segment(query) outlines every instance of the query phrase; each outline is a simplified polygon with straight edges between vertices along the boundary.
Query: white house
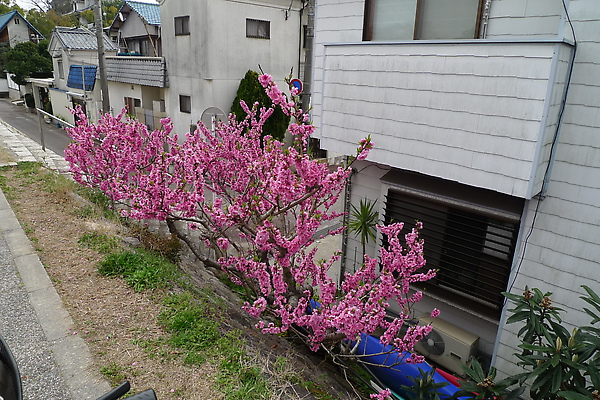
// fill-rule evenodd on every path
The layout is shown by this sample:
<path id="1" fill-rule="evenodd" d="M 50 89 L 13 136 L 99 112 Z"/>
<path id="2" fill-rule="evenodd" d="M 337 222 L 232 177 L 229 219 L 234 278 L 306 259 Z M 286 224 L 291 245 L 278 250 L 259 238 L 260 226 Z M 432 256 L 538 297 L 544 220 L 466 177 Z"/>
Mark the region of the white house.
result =
<path id="1" fill-rule="evenodd" d="M 37 43 L 45 37 L 17 11 L 14 10 L 7 13 L 0 15 L 0 43 L 7 43 L 9 47 L 13 47 L 18 43 L 30 41 Z"/>
<path id="2" fill-rule="evenodd" d="M 164 57 L 162 57 L 160 15 L 159 5 L 126 0 L 109 29 L 110 36 L 114 38 L 120 47 L 120 53 L 115 57 L 106 57 L 107 75 L 111 106 L 116 113 L 125 107 L 133 115 L 151 128 L 159 127 L 161 118 L 166 117 L 165 102 L 165 92 L 168 84 L 166 64 Z"/>
<path id="3" fill-rule="evenodd" d="M 30 41 L 37 43 L 45 37 L 34 27 L 17 11 L 14 10 L 7 13 L 0 15 L 0 46 L 13 47 L 18 43 Z M 21 98 L 22 95 L 20 86 L 10 79 L 9 74 L 7 74 L 0 79 L 0 95 L 16 99 Z"/>
<path id="4" fill-rule="evenodd" d="M 109 35 L 113 41 L 119 45 L 120 53 L 126 53 L 129 55 L 137 55 L 158 57 L 162 55 L 162 46 L 160 32 L 161 21 L 160 20 L 160 9 L 158 4 L 143 2 L 126 0 L 117 14 L 109 29 Z"/>
<path id="5" fill-rule="evenodd" d="M 60 116 L 68 122 L 73 123 L 73 115 L 67 110 L 81 104 L 91 121 L 96 121 L 102 105 L 101 100 L 100 86 L 97 81 L 98 55 L 96 34 L 83 27 L 56 27 L 51 37 L 48 49 L 53 58 L 54 80 L 54 87 L 50 89 L 50 99 L 52 103 L 54 115 Z M 105 55 L 116 55 L 118 48 L 105 34 L 104 41 Z"/>
<path id="6" fill-rule="evenodd" d="M 243 0 L 239 1 L 223 0 L 179 0 L 163 2 L 161 6 L 161 21 L 164 55 L 168 66 L 169 86 L 166 98 L 166 108 L 177 132 L 186 132 L 204 116 L 205 122 L 210 122 L 212 116 L 225 116 L 229 111 L 240 81 L 248 70 L 257 71 L 261 68 L 282 83 L 292 70 L 297 78 L 301 56 L 303 24 L 301 20 L 304 3 L 299 0 Z"/>
<path id="7" fill-rule="evenodd" d="M 500 292 L 507 290 L 520 294 L 526 285 L 554 293 L 553 300 L 566 310 L 565 323 L 575 326 L 589 323 L 589 317 L 582 310 L 581 285 L 586 284 L 600 292 L 600 137 L 600 104 L 600 8 L 596 0 L 410 0 L 393 2 L 377 0 L 318 0 L 316 7 L 313 96 L 313 118 L 321 144 L 332 155 L 353 155 L 360 139 L 370 134 L 376 146 L 366 162 L 357 163 L 351 186 L 351 199 L 356 205 L 361 198 L 375 200 L 382 220 L 405 221 L 410 227 L 417 219 L 424 224 L 425 253 L 430 268 L 439 268 L 438 278 L 428 284 L 416 317 L 437 306 L 442 312 L 441 318 L 460 328 L 458 341 L 445 331 L 446 349 L 433 360 L 444 364 L 458 348 L 466 350 L 463 362 L 476 350 L 476 355 L 506 373 L 516 372 L 516 326 L 505 324 L 506 307 Z M 350 233 L 343 268 L 350 271 L 355 265 L 356 241 Z"/>

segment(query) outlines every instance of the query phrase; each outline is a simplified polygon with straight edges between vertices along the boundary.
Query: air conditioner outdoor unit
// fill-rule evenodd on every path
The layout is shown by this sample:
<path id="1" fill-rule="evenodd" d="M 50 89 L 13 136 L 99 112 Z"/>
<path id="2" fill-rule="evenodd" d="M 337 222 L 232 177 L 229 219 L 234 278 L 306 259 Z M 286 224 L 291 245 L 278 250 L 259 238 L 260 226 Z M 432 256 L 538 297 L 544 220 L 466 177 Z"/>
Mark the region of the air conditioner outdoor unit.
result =
<path id="1" fill-rule="evenodd" d="M 446 321 L 426 315 L 419 318 L 419 325 L 431 324 L 433 328 L 430 334 L 415 345 L 415 350 L 433 362 L 464 378 L 465 374 L 460 364 L 465 364 L 470 365 L 471 360 L 476 354 L 478 345 L 479 337 Z"/>

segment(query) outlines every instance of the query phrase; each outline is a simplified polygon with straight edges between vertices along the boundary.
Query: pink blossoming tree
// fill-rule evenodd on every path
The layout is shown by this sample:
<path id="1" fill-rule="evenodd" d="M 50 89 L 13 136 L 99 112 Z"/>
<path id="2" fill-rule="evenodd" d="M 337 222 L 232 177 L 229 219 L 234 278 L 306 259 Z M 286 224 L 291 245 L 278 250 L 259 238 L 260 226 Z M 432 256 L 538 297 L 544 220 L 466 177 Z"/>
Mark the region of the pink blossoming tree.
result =
<path id="1" fill-rule="evenodd" d="M 380 251 L 379 258 L 365 257 L 362 266 L 339 285 L 326 273 L 341 254 L 335 253 L 327 260 L 316 260 L 315 234 L 322 223 L 340 216 L 329 209 L 337 201 L 350 173 L 350 165 L 330 171 L 328 164 L 310 158 L 307 151 L 308 139 L 315 129 L 307 120 L 307 115 L 283 94 L 267 74 L 258 78 L 271 99 L 296 121 L 288 129 L 294 137 L 294 146 L 288 147 L 267 135 L 261 135 L 264 122 L 274 110 L 242 105 L 248 117 L 238 123 L 233 116 L 212 131 L 202 126 L 182 140 L 172 133 L 172 125 L 169 119 L 162 120 L 163 128 L 151 132 L 142 124 L 121 114 L 115 117 L 105 115 L 93 125 L 80 112 L 78 125 L 70 131 L 73 141 L 65 153 L 75 180 L 84 185 L 99 188 L 113 200 L 124 205 L 123 216 L 136 219 L 154 219 L 165 221 L 171 232 L 183 240 L 205 265 L 225 271 L 232 281 L 244 287 L 250 300 L 242 307 L 258 321 L 257 325 L 264 333 L 282 333 L 294 326 L 307 330 L 307 342 L 314 351 L 320 346 L 358 338 L 361 333 L 370 334 L 382 328 L 381 343 L 394 345 L 398 351 L 411 351 L 414 344 L 432 329 L 428 326 L 400 330 L 410 317 L 410 306 L 421 299 L 421 292 L 411 293 L 409 285 L 433 278 L 435 271 L 417 272 L 425 265 L 422 244 L 418 237 L 419 225 L 405 234 L 401 243 L 402 223 L 378 227 L 387 238 L 388 246 Z M 359 143 L 355 159 L 364 160 L 373 145 L 369 137 Z M 403 312 L 394 320 L 385 319 L 390 302 L 397 302 Z M 201 240 L 193 240 L 183 227 L 191 228 Z M 409 360 L 422 361 L 416 355 Z M 292 87 L 292 101 L 297 94 Z"/>

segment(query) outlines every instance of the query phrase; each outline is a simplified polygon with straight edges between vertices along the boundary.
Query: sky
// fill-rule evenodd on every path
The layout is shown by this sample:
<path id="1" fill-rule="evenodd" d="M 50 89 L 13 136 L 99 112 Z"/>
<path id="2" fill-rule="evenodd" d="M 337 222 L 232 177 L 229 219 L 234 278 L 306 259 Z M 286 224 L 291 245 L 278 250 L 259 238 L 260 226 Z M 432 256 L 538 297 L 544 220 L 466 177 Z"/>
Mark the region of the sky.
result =
<path id="1" fill-rule="evenodd" d="M 17 5 L 25 9 L 29 9 L 34 6 L 33 5 L 30 0 L 16 0 Z"/>
<path id="2" fill-rule="evenodd" d="M 34 5 L 33 0 L 14 0 L 19 6 L 25 9 L 29 9 L 33 7 Z M 154 0 L 135 0 L 141 2 L 157 4 L 158 3 Z"/>

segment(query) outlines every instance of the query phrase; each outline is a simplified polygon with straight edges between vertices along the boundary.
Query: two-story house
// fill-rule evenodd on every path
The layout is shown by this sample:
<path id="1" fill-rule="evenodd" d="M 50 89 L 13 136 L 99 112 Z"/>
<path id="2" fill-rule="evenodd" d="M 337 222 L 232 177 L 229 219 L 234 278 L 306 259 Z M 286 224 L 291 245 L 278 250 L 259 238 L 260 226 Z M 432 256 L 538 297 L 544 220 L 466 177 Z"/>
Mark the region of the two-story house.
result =
<path id="1" fill-rule="evenodd" d="M 111 106 L 115 112 L 120 112 L 123 107 L 127 109 L 128 114 L 133 115 L 151 128 L 159 127 L 161 118 L 166 117 L 165 102 L 165 92 L 168 85 L 168 79 L 165 59 L 162 55 L 162 50 L 160 10 L 158 4 L 126 0 L 109 29 L 109 34 L 120 50 L 117 56 L 106 57 L 107 76 L 110 95 Z"/>
<path id="2" fill-rule="evenodd" d="M 161 20 L 164 55 L 168 64 L 169 86 L 166 97 L 166 108 L 174 123 L 176 132 L 185 132 L 193 128 L 201 118 L 207 124 L 215 117 L 222 118 L 228 114 L 240 81 L 248 70 L 258 71 L 260 67 L 284 86 L 283 80 L 293 69 L 295 78 L 298 73 L 302 50 L 303 14 L 304 2 L 299 0 L 243 0 L 239 1 L 223 0 L 185 0 L 167 1 L 161 4 Z"/>
<path id="3" fill-rule="evenodd" d="M 13 47 L 19 43 L 30 41 L 37 43 L 45 37 L 34 27 L 17 11 L 14 10 L 7 13 L 0 15 L 0 46 L 9 47 Z M 20 86 L 12 81 L 7 74 L 0 79 L 0 94 L 17 99 L 21 97 L 21 90 Z"/>
<path id="4" fill-rule="evenodd" d="M 401 1 L 365 0 L 318 0 L 316 6 L 313 94 L 313 118 L 321 144 L 332 155 L 353 155 L 360 139 L 370 134 L 376 146 L 366 161 L 357 163 L 349 194 L 355 205 L 364 197 L 376 202 L 382 221 L 405 221 L 409 227 L 421 220 L 428 268 L 440 269 L 435 279 L 425 285 L 424 298 L 416 311 L 416 318 L 437 306 L 442 312 L 441 319 L 451 322 L 474 348 L 463 361 L 474 353 L 504 372 L 516 372 L 516 326 L 505 324 L 507 309 L 501 291 L 523 292 L 526 285 L 554 293 L 553 300 L 564 309 L 567 327 L 590 323 L 583 309 L 581 284 L 600 290 L 600 134 L 600 107 L 596 99 L 600 97 L 600 8 L 595 0 L 409 0 Z M 356 241 L 350 233 L 342 269 L 355 269 Z M 464 345 L 448 342 L 434 362 L 454 357 L 451 348 Z"/>
<path id="5" fill-rule="evenodd" d="M 13 10 L 0 16 L 0 44 L 6 44 L 10 47 L 14 47 L 15 44 L 30 41 L 37 43 L 45 37 L 17 11 Z"/>
<path id="6" fill-rule="evenodd" d="M 69 110 L 79 104 L 84 109 L 91 120 L 96 121 L 98 117 L 98 113 L 102 106 L 101 101 L 100 85 L 97 84 L 98 52 L 97 35 L 84 27 L 56 27 L 52 34 L 48 49 L 53 58 L 54 80 L 53 86 L 50 90 L 50 99 L 52 103 L 54 115 L 59 116 L 68 122 L 73 123 L 74 119 Z M 105 34 L 104 37 L 105 55 L 116 55 L 118 48 Z"/>
<path id="7" fill-rule="evenodd" d="M 157 57 L 162 56 L 162 46 L 160 34 L 160 9 L 159 5 L 145 2 L 126 0 L 122 6 L 108 30 L 110 38 L 119 45 L 121 55 L 137 55 Z"/>

